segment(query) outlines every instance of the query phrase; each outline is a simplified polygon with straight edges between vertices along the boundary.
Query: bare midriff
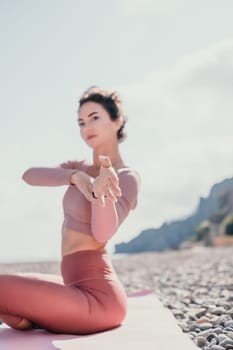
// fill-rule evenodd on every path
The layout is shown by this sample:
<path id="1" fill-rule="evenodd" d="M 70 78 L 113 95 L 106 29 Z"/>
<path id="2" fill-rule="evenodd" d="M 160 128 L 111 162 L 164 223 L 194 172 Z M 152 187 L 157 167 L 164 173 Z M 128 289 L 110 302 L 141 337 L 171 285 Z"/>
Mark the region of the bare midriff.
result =
<path id="1" fill-rule="evenodd" d="M 94 237 L 81 232 L 76 231 L 69 228 L 63 228 L 62 237 L 62 256 L 64 256 L 78 251 L 87 250 L 94 250 L 99 249 L 105 247 L 105 246 L 107 242 L 101 243 L 96 241 Z"/>

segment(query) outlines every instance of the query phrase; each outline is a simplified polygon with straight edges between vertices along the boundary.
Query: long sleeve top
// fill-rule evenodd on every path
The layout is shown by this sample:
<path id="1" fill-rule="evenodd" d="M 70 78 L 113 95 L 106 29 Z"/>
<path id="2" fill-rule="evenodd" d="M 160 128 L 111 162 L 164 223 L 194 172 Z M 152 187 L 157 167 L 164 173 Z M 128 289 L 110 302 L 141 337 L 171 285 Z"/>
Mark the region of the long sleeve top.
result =
<path id="1" fill-rule="evenodd" d="M 117 202 L 111 202 L 107 197 L 103 208 L 98 200 L 88 201 L 76 185 L 72 184 L 70 181 L 72 174 L 78 170 L 85 172 L 87 167 L 86 160 L 80 161 L 68 161 L 65 166 L 60 165 L 53 167 L 33 167 L 28 169 L 23 173 L 22 178 L 25 182 L 33 186 L 68 186 L 63 198 L 63 206 L 64 220 L 61 228 L 67 227 L 72 229 L 89 235 L 93 235 L 98 242 L 107 242 L 117 230 L 120 225 L 128 215 L 130 210 L 135 209 L 141 180 L 138 172 L 130 168 L 122 168 L 116 170 L 119 180 L 119 185 L 122 195 L 118 197 Z"/>

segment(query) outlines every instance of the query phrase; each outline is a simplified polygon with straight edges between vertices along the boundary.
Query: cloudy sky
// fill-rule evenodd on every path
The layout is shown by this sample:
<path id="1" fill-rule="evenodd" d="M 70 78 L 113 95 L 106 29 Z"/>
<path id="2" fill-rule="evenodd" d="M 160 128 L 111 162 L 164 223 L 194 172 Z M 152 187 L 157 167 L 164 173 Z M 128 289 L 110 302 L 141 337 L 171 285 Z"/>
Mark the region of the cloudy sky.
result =
<path id="1" fill-rule="evenodd" d="M 114 244 L 131 239 L 144 229 L 159 226 L 163 223 L 188 216 L 196 210 L 200 196 L 207 197 L 213 184 L 233 176 L 233 97 L 233 27 L 232 20 L 233 2 L 229 0 L 159 0 L 101 0 L 97 1 L 83 0 L 0 0 L 0 33 L 1 51 L 0 80 L 1 102 L 0 107 L 1 129 L 0 145 L 1 173 L 0 202 L 1 206 L 0 261 L 42 259 L 56 259 L 60 257 L 60 231 L 63 217 L 61 203 L 66 187 L 32 187 L 22 181 L 22 173 L 31 166 L 53 166 L 70 159 L 92 159 L 91 151 L 80 138 L 76 118 L 77 101 L 82 92 L 92 85 L 98 85 L 104 88 L 117 90 L 121 95 L 128 118 L 127 129 L 128 139 L 119 146 L 125 162 L 141 172 L 142 182 L 138 206 L 122 225 L 108 246 L 109 251 L 113 251 Z"/>

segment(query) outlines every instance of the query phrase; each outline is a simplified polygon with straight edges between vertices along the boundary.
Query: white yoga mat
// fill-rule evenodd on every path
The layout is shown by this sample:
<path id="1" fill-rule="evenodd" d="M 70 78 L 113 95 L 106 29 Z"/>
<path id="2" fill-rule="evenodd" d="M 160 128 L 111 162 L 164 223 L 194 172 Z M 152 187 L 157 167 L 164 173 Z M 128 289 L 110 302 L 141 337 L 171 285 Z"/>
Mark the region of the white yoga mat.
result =
<path id="1" fill-rule="evenodd" d="M 0 327 L 0 350 L 43 350 L 90 350 L 94 349 L 107 350 L 121 350 L 125 349 L 144 350 L 171 350 L 175 349 L 180 350 L 195 350 L 199 349 L 189 337 L 187 334 L 183 333 L 171 311 L 163 306 L 161 302 L 152 291 L 143 291 L 129 296 L 128 301 L 128 312 L 126 318 L 120 327 L 103 332 L 90 335 L 81 335 L 53 334 L 46 331 L 38 329 L 30 331 L 20 331 L 12 329 L 3 323 Z"/>

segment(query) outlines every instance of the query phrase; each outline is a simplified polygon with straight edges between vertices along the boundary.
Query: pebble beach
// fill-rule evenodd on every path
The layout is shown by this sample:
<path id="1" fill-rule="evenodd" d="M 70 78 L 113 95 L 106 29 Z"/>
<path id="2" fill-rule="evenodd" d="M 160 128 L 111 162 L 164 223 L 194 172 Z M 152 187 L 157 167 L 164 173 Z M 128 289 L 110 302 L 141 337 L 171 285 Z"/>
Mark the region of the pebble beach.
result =
<path id="1" fill-rule="evenodd" d="M 218 350 L 233 349 L 233 246 L 221 247 L 206 247 L 198 246 L 191 248 L 174 251 L 152 252 L 128 255 L 116 257 L 112 261 L 116 271 L 125 288 L 127 293 L 135 292 L 143 289 L 149 289 L 154 292 L 165 307 L 170 309 L 176 319 L 178 324 L 181 328 L 194 342 L 201 350 Z M 5 263 L 0 264 L 0 273 L 36 272 L 54 274 L 60 274 L 60 262 L 45 262 L 19 263 Z"/>

